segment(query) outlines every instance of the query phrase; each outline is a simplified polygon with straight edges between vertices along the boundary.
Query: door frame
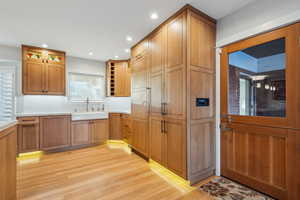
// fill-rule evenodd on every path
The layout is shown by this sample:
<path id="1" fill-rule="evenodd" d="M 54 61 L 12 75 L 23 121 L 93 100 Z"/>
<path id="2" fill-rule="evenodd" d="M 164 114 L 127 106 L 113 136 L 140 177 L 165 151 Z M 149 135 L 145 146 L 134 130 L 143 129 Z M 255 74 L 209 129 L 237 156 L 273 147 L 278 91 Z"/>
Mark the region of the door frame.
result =
<path id="1" fill-rule="evenodd" d="M 221 105 L 221 114 L 220 118 L 222 123 L 233 122 L 239 123 L 252 124 L 264 126 L 276 127 L 291 128 L 296 126 L 296 107 L 297 101 L 295 93 L 293 93 L 293 89 L 296 82 L 296 75 L 297 71 L 296 66 L 296 59 L 292 59 L 296 57 L 295 47 L 297 44 L 297 39 L 295 25 L 292 25 L 265 33 L 240 41 L 233 43 L 222 48 L 221 59 L 221 68 L 220 72 L 221 76 L 220 83 L 220 90 L 221 96 L 220 101 Z M 228 75 L 229 63 L 228 54 L 245 49 L 254 46 L 269 42 L 281 38 L 285 38 L 286 67 L 286 111 L 286 117 L 275 117 L 253 116 L 248 116 L 232 115 L 228 114 Z"/>

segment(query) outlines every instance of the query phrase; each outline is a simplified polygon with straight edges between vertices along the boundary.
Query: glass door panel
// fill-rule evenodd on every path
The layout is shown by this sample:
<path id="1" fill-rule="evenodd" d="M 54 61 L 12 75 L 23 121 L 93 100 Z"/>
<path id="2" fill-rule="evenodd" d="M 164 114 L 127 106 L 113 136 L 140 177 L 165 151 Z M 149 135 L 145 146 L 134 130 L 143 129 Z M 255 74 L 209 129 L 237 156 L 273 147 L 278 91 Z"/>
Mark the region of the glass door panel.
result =
<path id="1" fill-rule="evenodd" d="M 228 57 L 229 64 L 228 71 L 228 114 L 233 115 L 253 116 L 274 117 L 286 117 L 286 67 L 285 38 L 281 38 L 275 40 L 234 52 L 230 53 Z"/>

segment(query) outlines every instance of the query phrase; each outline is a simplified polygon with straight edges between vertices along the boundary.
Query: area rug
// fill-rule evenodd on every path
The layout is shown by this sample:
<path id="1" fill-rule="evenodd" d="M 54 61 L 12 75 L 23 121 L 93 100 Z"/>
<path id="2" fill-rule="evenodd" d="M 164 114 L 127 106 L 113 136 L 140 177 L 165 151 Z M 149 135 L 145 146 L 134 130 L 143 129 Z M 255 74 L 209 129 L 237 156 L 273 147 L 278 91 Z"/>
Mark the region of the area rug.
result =
<path id="1" fill-rule="evenodd" d="M 273 199 L 253 190 L 246 187 L 238 184 L 222 177 L 218 177 L 206 184 L 201 186 L 200 189 L 201 190 L 208 193 L 216 200 L 275 200 Z"/>

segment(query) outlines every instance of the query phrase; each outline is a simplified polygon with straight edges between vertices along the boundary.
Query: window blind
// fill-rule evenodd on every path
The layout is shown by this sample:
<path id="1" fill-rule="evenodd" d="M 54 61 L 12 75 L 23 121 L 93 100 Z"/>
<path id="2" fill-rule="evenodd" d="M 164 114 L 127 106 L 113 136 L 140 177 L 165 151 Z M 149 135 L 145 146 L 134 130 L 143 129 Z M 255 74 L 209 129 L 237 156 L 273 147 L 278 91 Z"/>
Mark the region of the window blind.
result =
<path id="1" fill-rule="evenodd" d="M 4 70 L 0 68 L 0 121 L 4 121 L 13 119 L 14 117 L 15 93 L 14 95 L 14 92 L 15 91 L 14 84 L 14 71 Z"/>

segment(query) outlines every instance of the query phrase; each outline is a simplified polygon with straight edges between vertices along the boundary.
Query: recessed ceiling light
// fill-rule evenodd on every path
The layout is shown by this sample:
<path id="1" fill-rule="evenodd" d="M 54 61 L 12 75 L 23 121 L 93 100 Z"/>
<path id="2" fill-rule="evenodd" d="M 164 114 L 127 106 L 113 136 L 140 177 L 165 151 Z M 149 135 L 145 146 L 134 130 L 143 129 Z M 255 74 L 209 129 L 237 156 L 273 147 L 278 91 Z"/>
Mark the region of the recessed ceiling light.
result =
<path id="1" fill-rule="evenodd" d="M 125 52 L 128 53 L 130 52 L 130 49 L 125 49 Z"/>
<path id="2" fill-rule="evenodd" d="M 152 13 L 150 16 L 151 19 L 153 20 L 158 19 L 158 14 L 156 13 Z"/>
<path id="3" fill-rule="evenodd" d="M 93 52 L 89 52 L 89 55 L 92 56 L 93 54 Z"/>
<path id="4" fill-rule="evenodd" d="M 120 57 L 116 55 L 115 57 L 116 59 Z"/>
<path id="5" fill-rule="evenodd" d="M 44 48 L 47 48 L 49 46 L 46 44 L 42 44 L 43 49 Z"/>
<path id="6" fill-rule="evenodd" d="M 132 37 L 128 36 L 126 38 L 127 41 L 132 41 L 133 40 Z"/>

